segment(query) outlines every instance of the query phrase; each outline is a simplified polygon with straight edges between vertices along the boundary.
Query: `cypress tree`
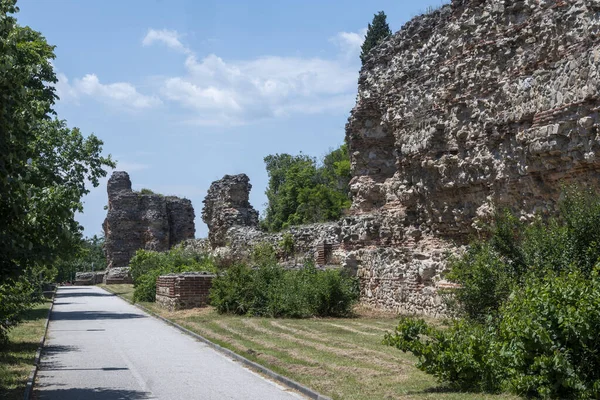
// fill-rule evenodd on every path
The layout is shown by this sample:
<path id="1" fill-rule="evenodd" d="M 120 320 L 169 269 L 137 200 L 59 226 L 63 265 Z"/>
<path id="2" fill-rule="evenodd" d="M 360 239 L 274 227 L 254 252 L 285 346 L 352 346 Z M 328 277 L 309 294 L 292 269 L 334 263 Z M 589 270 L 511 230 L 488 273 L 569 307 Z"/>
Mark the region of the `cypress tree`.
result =
<path id="1" fill-rule="evenodd" d="M 380 43 L 392 33 L 386 21 L 386 14 L 382 11 L 378 12 L 380 13 L 375 14 L 372 23 L 368 25 L 367 34 L 366 32 L 365 39 L 361 48 L 361 53 L 360 57 L 363 65 L 371 49 L 375 47 Z"/>

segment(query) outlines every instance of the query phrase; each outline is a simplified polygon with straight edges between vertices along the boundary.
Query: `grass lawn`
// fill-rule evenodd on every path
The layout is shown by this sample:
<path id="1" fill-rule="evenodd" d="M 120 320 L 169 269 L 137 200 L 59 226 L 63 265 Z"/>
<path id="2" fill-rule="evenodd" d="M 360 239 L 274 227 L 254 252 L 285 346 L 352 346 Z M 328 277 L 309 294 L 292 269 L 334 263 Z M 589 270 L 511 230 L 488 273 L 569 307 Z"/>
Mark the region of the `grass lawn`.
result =
<path id="1" fill-rule="evenodd" d="M 284 319 L 252 318 L 217 314 L 211 307 L 173 312 L 164 310 L 152 303 L 140 303 L 153 311 L 231 350 L 334 399 L 351 399 L 355 400 L 378 399 L 517 399 L 508 395 L 493 396 L 476 393 L 459 393 L 439 385 L 434 378 L 420 371 L 414 366 L 416 359 L 411 355 L 381 344 L 384 332 L 394 330 L 397 320 L 393 315 L 358 309 L 358 317 L 350 319 Z M 133 289 L 131 285 L 111 285 L 107 289 L 131 300 Z"/>
<path id="2" fill-rule="evenodd" d="M 45 324 L 48 312 L 51 302 L 47 301 L 26 312 L 24 321 L 9 332 L 9 342 L 4 346 L 0 346 L 0 399 L 6 400 L 17 399 L 23 399 L 27 378 L 33 367 L 34 358 L 40 341 L 44 333 Z"/>

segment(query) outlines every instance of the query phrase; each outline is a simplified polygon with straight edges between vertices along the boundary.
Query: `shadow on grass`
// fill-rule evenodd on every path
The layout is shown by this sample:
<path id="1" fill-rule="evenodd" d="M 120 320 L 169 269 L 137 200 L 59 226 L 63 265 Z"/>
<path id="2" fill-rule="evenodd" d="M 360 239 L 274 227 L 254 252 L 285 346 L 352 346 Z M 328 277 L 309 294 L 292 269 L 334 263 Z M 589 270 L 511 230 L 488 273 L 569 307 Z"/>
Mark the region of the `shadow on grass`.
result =
<path id="1" fill-rule="evenodd" d="M 39 400 L 78 400 L 83 399 L 106 400 L 119 400 L 123 399 L 134 400 L 151 399 L 151 393 L 133 390 L 121 389 L 89 388 L 75 388 L 63 389 L 59 388 L 55 389 L 43 388 L 40 390 L 36 390 L 34 394 L 34 399 Z"/>
<path id="2" fill-rule="evenodd" d="M 23 322 L 31 321 L 36 320 L 45 320 L 47 317 L 48 313 L 48 309 L 44 308 L 34 308 L 36 309 L 27 310 L 27 311 L 23 316 Z"/>
<path id="3" fill-rule="evenodd" d="M 462 390 L 448 386 L 444 385 L 439 386 L 431 387 L 418 391 L 410 391 L 406 393 L 409 395 L 432 394 L 449 394 L 456 393 L 475 394 L 482 393 L 475 391 L 468 391 Z"/>

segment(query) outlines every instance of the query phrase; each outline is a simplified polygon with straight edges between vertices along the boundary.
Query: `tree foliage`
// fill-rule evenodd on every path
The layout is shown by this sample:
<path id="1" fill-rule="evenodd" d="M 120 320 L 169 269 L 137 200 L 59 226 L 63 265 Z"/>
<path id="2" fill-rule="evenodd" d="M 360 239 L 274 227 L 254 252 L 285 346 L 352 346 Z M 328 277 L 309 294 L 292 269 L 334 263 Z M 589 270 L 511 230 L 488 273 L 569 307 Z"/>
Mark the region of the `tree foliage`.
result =
<path id="1" fill-rule="evenodd" d="M 265 218 L 262 222 L 262 226 L 269 231 L 278 231 L 289 226 L 302 224 L 335 220 L 341 216 L 342 210 L 350 206 L 350 201 L 348 195 L 348 184 L 351 178 L 349 157 L 346 144 L 328 153 L 319 166 L 316 159 L 302 154 L 295 156 L 284 154 L 269 155 L 264 159 L 269 179 L 269 183 L 266 193 L 268 201 Z"/>
<path id="2" fill-rule="evenodd" d="M 67 282 L 73 280 L 77 272 L 98 271 L 102 271 L 106 269 L 106 259 L 103 248 L 104 242 L 104 236 L 99 237 L 95 235 L 90 238 L 81 239 L 80 245 L 77 251 L 72 253 L 72 257 L 67 259 L 61 258 L 55 262 L 54 280 L 57 282 Z"/>
<path id="3" fill-rule="evenodd" d="M 87 181 L 97 187 L 99 178 L 107 175 L 103 167 L 115 165 L 110 158 L 101 156 L 102 142 L 92 134 L 85 138 L 77 128 L 69 129 L 65 122 L 55 118 L 53 106 L 57 98 L 54 85 L 57 81 L 51 62 L 54 57 L 53 48 L 39 32 L 18 25 L 14 15 L 18 10 L 15 0 L 0 0 L 0 229 L 0 285 L 27 285 L 27 279 L 52 266 L 56 260 L 77 250 L 81 240 L 81 228 L 73 217 L 83 209 L 81 197 L 88 192 Z M 0 313 L 0 321 L 5 319 Z"/>
<path id="4" fill-rule="evenodd" d="M 386 20 L 386 14 L 382 11 L 375 14 L 372 23 L 368 24 L 368 27 L 364 42 L 361 47 L 361 52 L 360 57 L 363 64 L 364 64 L 370 51 L 385 39 L 392 34 L 391 30 Z"/>

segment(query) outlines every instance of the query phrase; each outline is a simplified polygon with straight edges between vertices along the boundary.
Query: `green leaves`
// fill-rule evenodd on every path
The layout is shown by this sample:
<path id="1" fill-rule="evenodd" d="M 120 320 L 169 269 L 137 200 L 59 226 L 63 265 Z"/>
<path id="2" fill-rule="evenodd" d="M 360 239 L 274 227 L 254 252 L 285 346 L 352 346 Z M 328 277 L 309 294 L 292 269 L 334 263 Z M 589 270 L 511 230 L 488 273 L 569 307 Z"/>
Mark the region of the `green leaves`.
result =
<path id="1" fill-rule="evenodd" d="M 498 215 L 487 240 L 473 243 L 465 253 L 451 262 L 450 278 L 463 286 L 454 292 L 463 316 L 448 329 L 438 329 L 428 326 L 421 321 L 402 320 L 395 333 L 386 336 L 385 343 L 413 353 L 419 358 L 419 368 L 460 389 L 492 392 L 509 391 L 529 397 L 586 399 L 600 397 L 600 343 L 597 339 L 600 328 L 600 248 L 600 198 L 591 192 L 567 188 L 560 204 L 561 214 L 555 218 L 539 219 L 529 226 L 524 226 L 512 214 L 505 212 Z"/>
<path id="2" fill-rule="evenodd" d="M 160 252 L 144 250 L 138 250 L 135 255 L 130 261 L 130 271 L 135 287 L 133 300 L 154 302 L 156 297 L 156 281 L 158 276 L 171 273 L 192 272 L 217 272 L 212 258 L 206 254 L 199 254 L 185 249 L 181 246 L 177 246 L 166 252 Z"/>
<path id="3" fill-rule="evenodd" d="M 268 201 L 265 218 L 262 222 L 262 226 L 269 231 L 278 231 L 289 226 L 334 220 L 339 219 L 343 209 L 350 207 L 350 200 L 348 196 L 348 184 L 351 178 L 349 157 L 345 144 L 339 148 L 325 155 L 322 165 L 318 166 L 316 160 L 305 155 L 292 156 L 288 154 L 278 154 L 265 157 L 266 170 L 269 176 L 269 185 L 266 191 Z"/>
<path id="4" fill-rule="evenodd" d="M 81 244 L 81 228 L 74 218 L 75 213 L 83 210 L 82 196 L 88 192 L 89 185 L 97 186 L 100 178 L 106 175 L 104 167 L 115 166 L 110 157 L 102 157 L 102 142 L 93 135 L 84 137 L 78 129 L 69 129 L 65 122 L 55 118 L 53 108 L 56 98 L 54 85 L 57 81 L 52 65 L 54 47 L 48 44 L 41 34 L 28 27 L 18 26 L 13 14 L 18 11 L 15 0 L 0 0 L 0 285 L 22 285 L 22 290 L 27 293 L 26 282 L 34 282 L 27 271 L 34 269 L 39 272 L 52 271 L 57 260 L 70 260 Z M 32 304 L 10 295 L 6 301 L 19 301 L 14 306 L 21 311 Z M 12 312 L 0 306 L 0 321 L 16 320 Z"/>
<path id="5" fill-rule="evenodd" d="M 299 270 L 287 270 L 272 261 L 262 263 L 255 269 L 239 264 L 227 269 L 214 279 L 211 291 L 211 303 L 220 313 L 233 313 L 243 315 L 298 318 L 334 316 L 343 317 L 351 314 L 352 307 L 358 299 L 358 285 L 356 279 L 345 275 L 343 271 L 335 270 L 318 270 L 309 263 Z"/>

